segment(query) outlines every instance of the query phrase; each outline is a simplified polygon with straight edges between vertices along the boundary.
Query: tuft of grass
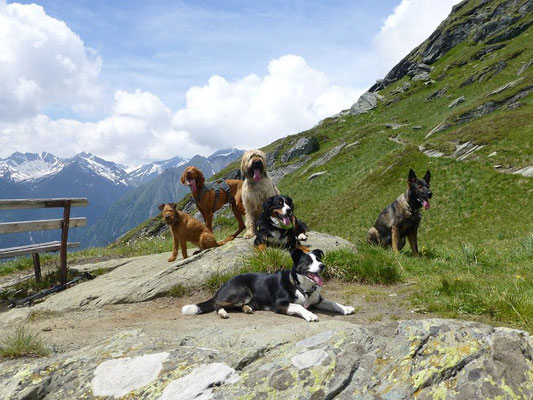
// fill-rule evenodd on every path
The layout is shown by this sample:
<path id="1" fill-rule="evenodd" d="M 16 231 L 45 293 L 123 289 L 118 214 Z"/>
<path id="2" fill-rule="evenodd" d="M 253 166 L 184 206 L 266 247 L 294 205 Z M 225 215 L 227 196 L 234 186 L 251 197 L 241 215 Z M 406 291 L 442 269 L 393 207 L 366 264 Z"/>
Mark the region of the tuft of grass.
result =
<path id="1" fill-rule="evenodd" d="M 19 325 L 12 333 L 6 333 L 4 337 L 0 341 L 0 356 L 12 358 L 27 357 L 42 357 L 47 355 L 51 352 L 46 346 L 38 334 L 30 332 L 28 328 L 23 325 Z"/>
<path id="2" fill-rule="evenodd" d="M 202 284 L 202 288 L 207 290 L 211 292 L 215 292 L 225 283 L 234 276 L 237 274 L 233 273 L 225 273 L 215 272 Z"/>
<path id="3" fill-rule="evenodd" d="M 530 233 L 527 237 L 520 242 L 522 252 L 524 255 L 524 257 L 531 258 L 533 258 L 533 233 Z"/>
<path id="4" fill-rule="evenodd" d="M 249 272 L 260 272 L 273 273 L 283 269 L 291 268 L 293 264 L 291 257 L 288 251 L 275 248 L 267 248 L 263 251 L 254 251 L 243 259 L 243 267 L 240 273 Z"/>
<path id="5" fill-rule="evenodd" d="M 183 284 L 176 284 L 169 289 L 167 293 L 168 296 L 178 298 L 191 295 L 195 290 L 195 288 L 191 287 L 184 286 Z"/>
<path id="6" fill-rule="evenodd" d="M 376 284 L 392 284 L 400 281 L 400 272 L 394 254 L 389 251 L 373 246 L 362 244 L 358 247 L 358 252 L 354 252 L 349 249 L 344 249 L 334 250 L 327 253 L 324 258 L 324 262 L 326 266 L 325 277 L 334 277 L 346 282 L 356 282 Z"/>
<path id="7" fill-rule="evenodd" d="M 478 260 L 479 252 L 475 246 L 470 243 L 466 242 L 468 243 L 462 243 L 461 246 L 462 253 L 467 263 L 473 264 L 477 264 Z"/>

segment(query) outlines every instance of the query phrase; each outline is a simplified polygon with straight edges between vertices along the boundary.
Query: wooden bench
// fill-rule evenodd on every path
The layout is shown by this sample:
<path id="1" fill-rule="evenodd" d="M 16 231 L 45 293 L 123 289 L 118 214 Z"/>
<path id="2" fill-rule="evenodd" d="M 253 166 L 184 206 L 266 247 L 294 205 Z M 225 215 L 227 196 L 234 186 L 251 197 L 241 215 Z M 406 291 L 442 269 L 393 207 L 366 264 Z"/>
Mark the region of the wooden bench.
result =
<path id="1" fill-rule="evenodd" d="M 32 254 L 33 260 L 36 282 L 41 282 L 41 273 L 39 255 L 40 252 L 48 252 L 60 250 L 60 282 L 64 285 L 67 281 L 67 248 L 73 248 L 81 246 L 79 242 L 68 242 L 68 230 L 72 227 L 82 227 L 87 225 L 87 218 L 83 217 L 70 218 L 70 213 L 71 207 L 84 207 L 88 205 L 88 200 L 85 198 L 52 198 L 48 199 L 12 199 L 0 200 L 0 210 L 27 209 L 50 208 L 63 208 L 63 219 L 40 220 L 9 222 L 0 223 L 0 234 L 7 234 L 11 233 L 61 229 L 61 239 L 57 241 L 0 249 L 0 259 L 23 255 Z"/>

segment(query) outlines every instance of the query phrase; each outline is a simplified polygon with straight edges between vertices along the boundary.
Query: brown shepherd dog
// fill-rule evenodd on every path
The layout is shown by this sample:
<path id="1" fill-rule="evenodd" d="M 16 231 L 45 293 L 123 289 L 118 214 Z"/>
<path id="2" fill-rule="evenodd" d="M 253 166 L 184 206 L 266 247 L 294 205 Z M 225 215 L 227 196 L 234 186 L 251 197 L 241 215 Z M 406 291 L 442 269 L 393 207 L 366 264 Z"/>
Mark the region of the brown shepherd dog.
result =
<path id="1" fill-rule="evenodd" d="M 176 203 L 169 203 L 159 205 L 164 222 L 169 225 L 173 240 L 173 249 L 172 254 L 168 261 L 171 262 L 176 259 L 178 251 L 178 241 L 181 248 L 183 259 L 187 259 L 187 241 L 191 242 L 200 249 L 192 253 L 195 255 L 204 249 L 221 246 L 232 240 L 232 235 L 222 241 L 217 242 L 212 232 L 202 223 L 186 213 L 176 209 Z"/>
<path id="2" fill-rule="evenodd" d="M 405 246 L 407 236 L 414 256 L 419 256 L 418 245 L 418 238 L 417 233 L 421 219 L 420 208 L 424 207 L 426 210 L 430 208 L 429 200 L 433 196 L 430 187 L 431 172 L 428 170 L 422 180 L 417 178 L 414 170 L 410 169 L 408 177 L 408 190 L 402 194 L 391 204 L 384 209 L 378 217 L 374 226 L 368 230 L 367 242 L 371 244 L 380 245 L 386 248 L 391 247 L 396 254 Z"/>
<path id="3" fill-rule="evenodd" d="M 245 213 L 241 195 L 243 181 L 236 179 L 219 180 L 214 182 L 205 182 L 205 178 L 202 172 L 194 166 L 191 166 L 186 168 L 181 177 L 182 184 L 189 186 L 194 200 L 198 209 L 202 215 L 208 229 L 212 232 L 212 222 L 214 212 L 220 209 L 223 205 L 227 203 L 231 204 L 233 213 L 238 222 L 238 230 L 231 236 L 236 237 L 245 229 L 243 217 Z"/>

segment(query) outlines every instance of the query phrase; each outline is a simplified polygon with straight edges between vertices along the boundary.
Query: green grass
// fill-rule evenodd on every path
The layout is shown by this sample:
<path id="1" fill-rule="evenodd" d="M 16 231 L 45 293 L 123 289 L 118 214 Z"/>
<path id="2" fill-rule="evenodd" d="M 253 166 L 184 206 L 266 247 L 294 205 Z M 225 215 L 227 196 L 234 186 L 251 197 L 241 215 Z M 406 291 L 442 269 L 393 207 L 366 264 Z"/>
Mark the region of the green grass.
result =
<path id="1" fill-rule="evenodd" d="M 167 293 L 168 296 L 172 297 L 179 298 L 190 295 L 194 292 L 194 289 L 190 287 L 182 285 L 183 284 L 177 284 L 173 286 L 172 286 Z"/>
<path id="2" fill-rule="evenodd" d="M 473 55 L 485 47 L 485 43 L 468 40 L 454 48 L 431 66 L 433 83 L 413 82 L 410 91 L 397 95 L 391 93 L 410 78 L 405 77 L 379 92 L 384 98 L 377 108 L 365 114 L 328 119 L 325 123 L 300 134 L 319 138 L 320 149 L 309 156 L 312 162 L 338 144 L 359 141 L 358 145 L 343 150 L 327 164 L 301 173 L 306 166 L 285 176 L 278 186 L 282 193 L 292 197 L 296 206 L 296 215 L 307 223 L 311 229 L 338 235 L 358 244 L 358 253 L 332 252 L 326 255 L 327 274 L 347 282 L 390 284 L 400 281 L 412 283 L 413 290 L 410 300 L 418 309 L 426 309 L 440 316 L 479 320 L 494 324 L 533 330 L 533 179 L 500 171 L 495 165 L 514 170 L 533 164 L 533 93 L 519 100 L 522 106 L 514 109 L 501 109 L 465 124 L 456 125 L 457 117 L 489 101 L 501 101 L 533 82 L 533 66 L 523 72 L 517 85 L 496 95 L 489 94 L 494 90 L 519 78 L 516 71 L 533 57 L 532 27 L 526 32 L 506 43 L 505 47 L 479 60 L 472 60 Z M 434 194 L 429 211 L 423 210 L 419 236 L 420 258 L 412 257 L 408 244 L 397 256 L 387 250 L 366 246 L 364 242 L 369 227 L 373 225 L 379 213 L 406 189 L 406 180 L 409 167 L 421 175 L 429 168 L 432 173 L 431 187 Z M 142 224 L 124 236 L 115 246 L 83 252 L 80 257 L 128 256 L 169 251 L 172 243 L 167 239 L 133 241 L 140 231 L 153 229 L 162 222 L 156 218 Z M 273 271 L 290 265 L 289 255 L 268 250 L 265 254 L 254 254 L 243 262 L 243 271 Z M 467 141 L 485 146 L 463 162 L 448 158 L 429 158 L 419 150 L 419 146 L 443 150 L 447 156 L 454 152 L 456 145 Z M 486 80 L 461 87 L 461 82 L 502 60 L 508 64 L 502 71 Z M 230 213 L 217 218 L 220 238 L 236 229 L 236 223 Z M 270 152 L 279 146 L 281 155 L 297 137 L 293 135 L 270 144 L 263 149 Z M 451 127 L 426 139 L 426 134 L 442 120 L 450 121 Z M 214 274 L 208 286 L 214 291 L 232 275 Z M 446 94 L 431 102 L 425 101 L 432 93 L 446 87 Z M 0 275 L 5 268 L 31 268 L 31 262 L 24 265 L 2 263 Z M 462 94 L 467 100 L 450 110 L 447 105 Z M 476 2 L 462 8 L 454 24 L 468 17 L 464 15 Z M 306 178 L 319 170 L 327 170 L 327 174 L 311 181 Z M 238 166 L 237 160 L 214 177 L 219 177 Z M 394 131 L 385 127 L 390 122 L 405 125 Z M 399 135 L 405 146 L 389 140 L 389 136 Z M 386 105 L 394 96 L 400 96 L 400 101 Z M 532 20 L 531 13 L 521 22 Z M 415 125 L 423 126 L 421 130 L 412 130 Z"/>
<path id="3" fill-rule="evenodd" d="M 32 357 L 42 357 L 48 355 L 50 351 L 46 346 L 38 334 L 31 332 L 28 328 L 23 325 L 18 325 L 14 331 L 6 333 L 3 338 L 0 339 L 0 356 L 9 358 Z"/>
<path id="4" fill-rule="evenodd" d="M 259 272 L 274 273 L 283 269 L 291 268 L 293 264 L 291 257 L 288 251 L 275 248 L 267 248 L 263 251 L 255 251 L 243 259 L 243 267 L 241 272 Z"/>
<path id="5" fill-rule="evenodd" d="M 200 285 L 201 288 L 209 291 L 214 293 L 225 283 L 234 276 L 237 274 L 235 273 L 225 273 L 215 272 Z"/>
<path id="6" fill-rule="evenodd" d="M 347 249 L 341 249 L 332 251 L 327 253 L 323 260 L 326 266 L 325 277 L 333 277 L 346 282 L 355 282 L 373 284 L 391 284 L 399 282 L 401 278 L 400 273 L 400 266 L 392 253 L 381 248 L 371 246 L 361 243 L 358 247 L 358 252 Z"/>

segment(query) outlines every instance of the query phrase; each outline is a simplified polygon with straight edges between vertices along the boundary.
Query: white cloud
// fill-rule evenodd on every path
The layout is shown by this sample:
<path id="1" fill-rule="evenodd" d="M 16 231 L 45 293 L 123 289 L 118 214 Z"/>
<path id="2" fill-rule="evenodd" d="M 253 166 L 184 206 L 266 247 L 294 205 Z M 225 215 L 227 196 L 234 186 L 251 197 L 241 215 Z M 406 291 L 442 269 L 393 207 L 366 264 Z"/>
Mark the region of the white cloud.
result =
<path id="1" fill-rule="evenodd" d="M 413 49 L 424 41 L 451 12 L 452 6 L 460 2 L 462 0 L 402 0 L 400 4 L 395 8 L 393 13 L 388 16 L 383 23 L 379 32 L 374 38 L 374 44 L 379 58 L 381 62 L 381 68 L 383 73 L 387 72 Z"/>
<path id="2" fill-rule="evenodd" d="M 46 151 L 65 157 L 84 151 L 127 165 L 137 165 L 141 163 L 169 158 L 177 155 L 192 156 L 196 154 L 207 154 L 221 148 L 234 146 L 245 148 L 262 146 L 276 139 L 311 127 L 321 119 L 350 106 L 361 91 L 344 89 L 331 85 L 323 73 L 313 69 L 301 57 L 289 55 L 270 61 L 268 74 L 263 77 L 251 74 L 235 81 L 229 81 L 219 76 L 212 76 L 204 87 L 193 87 L 186 92 L 186 107 L 173 113 L 155 94 L 139 90 L 134 92 L 116 91 L 110 116 L 96 122 L 83 122 L 65 119 L 53 120 L 42 114 L 16 121 L 0 123 L 0 156 L 6 156 L 15 151 Z"/>
<path id="3" fill-rule="evenodd" d="M 81 111 L 93 108 L 99 96 L 98 77 L 101 66 L 101 60 L 93 51 L 85 47 L 83 41 L 62 22 L 47 15 L 42 7 L 35 4 L 26 5 L 18 4 L 6 4 L 5 0 L 0 0 L 0 121 L 13 120 L 23 117 L 33 117 L 46 107 L 61 107 Z"/>
<path id="4" fill-rule="evenodd" d="M 250 74 L 233 80 L 217 75 L 211 76 L 204 86 L 193 86 L 185 93 L 185 107 L 173 111 L 155 94 L 141 90 L 130 91 L 118 90 L 114 91 L 114 103 L 105 117 L 93 122 L 84 122 L 73 119 L 53 119 L 44 114 L 50 109 L 86 110 L 101 103 L 99 75 L 102 61 L 65 23 L 51 17 L 38 5 L 7 4 L 0 0 L 0 157 L 5 157 L 15 151 L 48 152 L 65 157 L 84 151 L 127 165 L 131 165 L 183 155 L 206 154 L 220 148 L 234 146 L 243 148 L 260 147 L 278 138 L 310 128 L 320 120 L 352 105 L 364 90 L 335 86 L 324 72 L 314 69 L 299 55 L 287 55 L 271 60 L 266 75 Z M 457 0 L 403 0 L 383 23 L 380 32 L 374 37 L 374 49 L 361 56 L 380 58 L 383 75 L 414 47 L 423 41 L 447 15 Z"/>
<path id="5" fill-rule="evenodd" d="M 325 74 L 310 67 L 301 56 L 287 55 L 271 61 L 268 68 L 268 74 L 263 77 L 252 74 L 231 82 L 219 76 L 212 76 L 204 87 L 193 87 L 186 92 L 186 108 L 178 110 L 174 117 L 174 127 L 189 132 L 197 143 L 207 143 L 213 148 L 232 146 L 247 148 L 265 145 L 276 139 L 311 127 L 321 119 L 351 106 L 362 91 L 348 88 L 341 88 L 331 85 Z"/>
<path id="6" fill-rule="evenodd" d="M 115 92 L 115 104 L 111 116 L 96 122 L 82 122 L 70 119 L 53 120 L 42 114 L 16 122 L 0 124 L 0 140 L 4 157 L 15 151 L 47 151 L 62 157 L 69 157 L 82 151 L 90 152 L 104 158 L 126 165 L 137 165 L 143 162 L 170 158 L 178 154 L 192 155 L 208 151 L 209 147 L 196 144 L 186 132 L 180 131 L 172 127 L 172 113 L 161 101 L 158 97 L 150 93 L 138 90 L 133 93 L 119 91 Z"/>

